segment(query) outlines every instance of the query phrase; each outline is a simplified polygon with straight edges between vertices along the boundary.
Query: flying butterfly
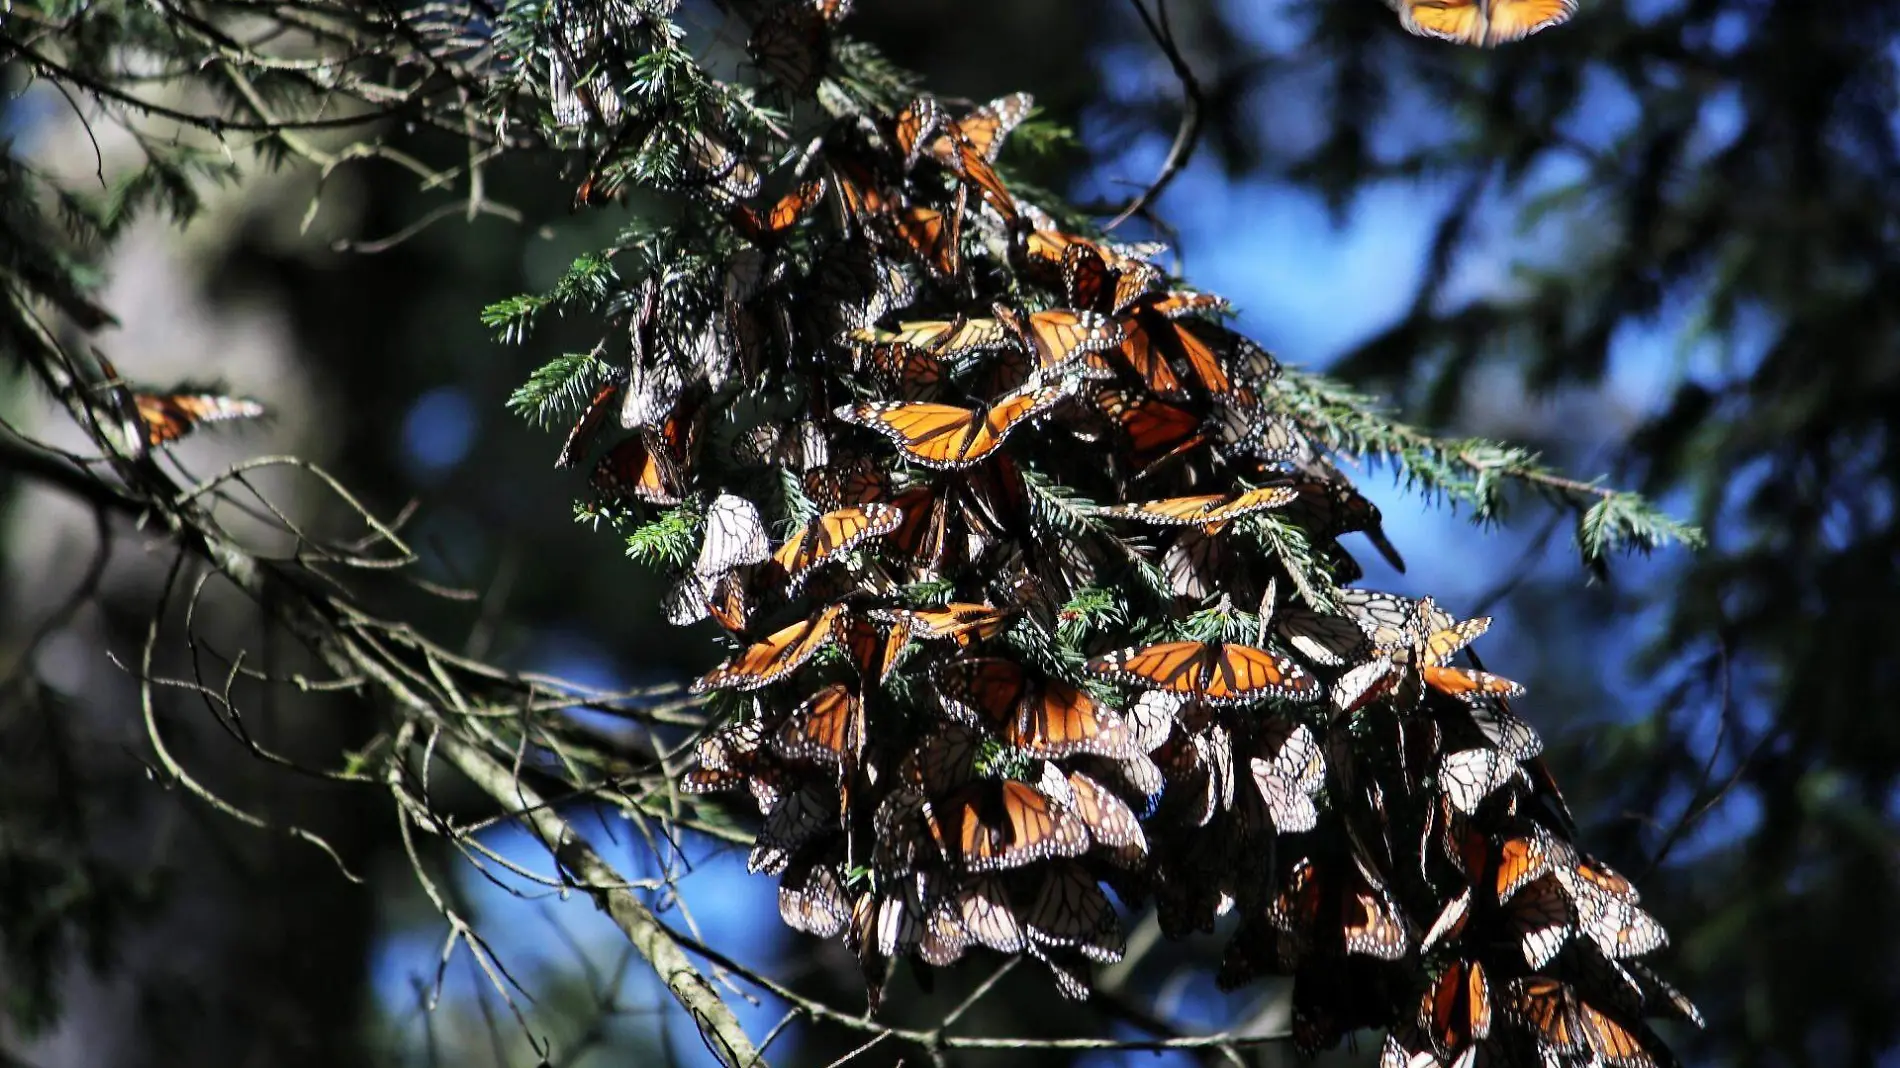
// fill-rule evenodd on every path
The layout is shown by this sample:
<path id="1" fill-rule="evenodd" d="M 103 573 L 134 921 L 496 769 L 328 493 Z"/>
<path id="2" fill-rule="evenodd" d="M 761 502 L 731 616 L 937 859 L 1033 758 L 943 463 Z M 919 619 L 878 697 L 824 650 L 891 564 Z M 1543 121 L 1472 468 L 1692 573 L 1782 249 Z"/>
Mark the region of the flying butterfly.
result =
<path id="1" fill-rule="evenodd" d="M 1058 757 L 1084 752 L 1113 757 L 1134 756 L 1133 738 L 1121 717 L 1074 687 L 1056 679 L 1036 677 L 1012 660 L 985 657 L 960 660 L 942 665 L 935 673 L 940 695 L 955 718 L 980 726 L 1014 749 L 1039 757 Z"/>
<path id="2" fill-rule="evenodd" d="M 834 413 L 842 420 L 873 429 L 892 440 L 913 461 L 935 468 L 955 469 L 975 466 L 996 451 L 1015 429 L 1058 404 L 1069 394 L 1064 388 L 1029 386 L 1006 395 L 984 408 L 972 409 L 943 404 L 874 402 L 842 406 Z"/>
<path id="3" fill-rule="evenodd" d="M 903 512 L 890 504 L 864 503 L 842 508 L 817 516 L 801 528 L 771 555 L 772 562 L 786 577 L 788 593 L 795 593 L 814 570 L 835 558 L 897 529 L 903 518 Z"/>
<path id="4" fill-rule="evenodd" d="M 1089 660 L 1085 666 L 1087 671 L 1145 688 L 1162 690 L 1216 706 L 1241 705 L 1273 697 L 1294 700 L 1314 700 L 1321 692 L 1318 681 L 1288 657 L 1250 646 L 1222 643 L 1170 642 L 1125 649 Z"/>
<path id="5" fill-rule="evenodd" d="M 809 619 L 791 624 L 743 651 L 723 665 L 694 681 L 690 692 L 699 694 L 718 689 L 754 690 L 769 685 L 791 675 L 806 663 L 832 640 L 836 623 L 845 610 L 834 603 Z"/>
<path id="6" fill-rule="evenodd" d="M 1399 15 L 1401 23 L 1412 34 L 1453 41 L 1462 44 L 1485 47 L 1516 41 L 1547 28 L 1567 21 L 1576 13 L 1577 0 L 1385 0 Z"/>
<path id="7" fill-rule="evenodd" d="M 268 414 L 265 406 L 255 400 L 209 393 L 180 392 L 165 394 L 146 392 L 133 392 L 132 401 L 144 429 L 148 445 L 155 447 L 176 441 L 203 425 L 239 420 L 260 418 Z"/>

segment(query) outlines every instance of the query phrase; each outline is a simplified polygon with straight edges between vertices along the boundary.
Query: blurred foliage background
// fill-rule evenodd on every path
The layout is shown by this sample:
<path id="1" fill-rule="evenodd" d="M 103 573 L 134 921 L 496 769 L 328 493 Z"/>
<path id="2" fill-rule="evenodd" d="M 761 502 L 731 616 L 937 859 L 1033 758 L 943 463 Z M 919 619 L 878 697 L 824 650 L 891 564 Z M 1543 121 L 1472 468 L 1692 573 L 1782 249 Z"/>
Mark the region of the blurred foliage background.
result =
<path id="1" fill-rule="evenodd" d="M 1411 571 L 1367 580 L 1501 618 L 1494 646 L 1534 695 L 1525 706 L 1595 850 L 1640 881 L 1677 946 L 1661 963 L 1710 1017 L 1705 1034 L 1677 1035 L 1687 1064 L 1877 1064 L 1900 1056 L 1895 778 L 1900 766 L 1895 480 L 1900 478 L 1899 2 L 1870 0 L 1587 0 L 1574 23 L 1491 53 L 1412 38 L 1374 0 L 1174 2 L 1173 23 L 1205 92 L 1205 140 L 1157 209 L 1193 283 L 1234 299 L 1247 329 L 1290 363 L 1327 367 L 1436 430 L 1504 437 L 1540 448 L 1562 467 L 1652 494 L 1710 532 L 1712 548 L 1580 572 L 1566 531 L 1529 501 L 1505 530 L 1480 531 L 1393 490 L 1378 499 Z M 358 861 L 359 887 L 306 846 L 245 831 L 152 784 L 139 757 L 130 685 L 101 652 L 135 650 L 157 563 L 116 556 L 90 608 L 48 620 L 87 569 L 85 514 L 0 469 L 0 730 L 7 836 L 88 858 L 55 907 L 31 895 L 33 870 L 0 871 L 9 966 L 56 973 L 62 1009 L 18 1002 L 32 984 L 0 975 L 11 1018 L 0 1065 L 535 1063 L 497 1003 L 457 966 L 431 1015 L 441 921 L 420 903 L 387 815 L 339 787 L 263 768 L 184 700 L 165 712 L 187 750 L 236 799 L 310 824 Z M 321 458 L 379 512 L 415 506 L 410 532 L 437 580 L 483 591 L 475 603 L 447 603 L 392 587 L 376 608 L 504 662 L 613 686 L 684 677 L 713 658 L 703 634 L 664 626 L 653 586 L 614 545 L 571 522 L 582 479 L 550 472 L 557 438 L 510 419 L 501 402 L 541 354 L 498 346 L 477 319 L 483 304 L 540 288 L 639 207 L 571 212 L 575 176 L 548 159 L 514 158 L 488 171 L 489 195 L 522 219 L 446 217 L 411 233 L 446 198 L 374 163 L 333 174 L 307 226 L 314 174 L 246 165 L 246 180 L 205 190 L 217 209 L 183 232 L 149 219 L 105 260 L 105 303 L 123 319 L 106 352 L 143 380 L 220 378 L 283 413 L 269 430 L 203 436 L 182 450 L 189 466 L 274 450 Z M 1129 10 L 1120 4 L 860 0 L 847 31 L 875 42 L 941 94 L 979 99 L 1022 88 L 1079 134 L 1071 150 L 1018 161 L 1027 177 L 1086 201 L 1121 201 L 1153 176 L 1180 115 L 1179 86 Z M 455 884 L 520 979 L 557 1064 L 698 1060 L 698 1040 L 649 984 L 616 989 L 620 953 L 579 906 L 464 876 Z M 777 928 L 766 880 L 748 880 L 733 855 L 693 846 L 708 941 L 781 958 L 780 972 L 856 984 L 850 963 Z M 64 103 L 11 65 L 0 127 L 10 149 L 83 182 L 129 147 L 88 138 Z M 1148 954 L 1123 984 L 1132 1002 L 1213 1026 L 1272 1015 L 1279 990 L 1214 993 L 1203 944 Z M 290 749 L 320 759 L 362 738 L 349 703 L 310 698 L 275 712 Z M 990 1025 L 1017 1034 L 1063 1034 L 1072 1010 L 1043 995 L 985 1000 Z M 35 389 L 0 379 L 0 411 L 26 425 L 48 418 Z M 852 1045 L 824 1034 L 793 1036 L 777 1055 L 821 1065 Z M 892 1006 L 897 1019 L 954 1004 L 955 984 Z M 427 161 L 462 149 L 421 132 L 402 147 Z M 58 629 L 23 672 L 14 655 L 42 625 Z M 709 15 L 702 48 L 736 50 Z"/>

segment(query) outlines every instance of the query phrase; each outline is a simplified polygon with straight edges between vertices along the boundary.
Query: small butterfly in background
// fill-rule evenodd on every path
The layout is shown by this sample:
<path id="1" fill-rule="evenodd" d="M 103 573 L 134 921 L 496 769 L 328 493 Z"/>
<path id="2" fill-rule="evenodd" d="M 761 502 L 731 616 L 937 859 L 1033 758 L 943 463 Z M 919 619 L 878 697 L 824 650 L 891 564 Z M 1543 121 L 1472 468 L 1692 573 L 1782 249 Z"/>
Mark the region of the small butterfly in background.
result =
<path id="1" fill-rule="evenodd" d="M 1522 39 L 1542 30 L 1568 21 L 1576 12 L 1577 0 L 1385 0 L 1398 13 L 1402 25 L 1411 33 L 1479 47 L 1490 47 Z"/>

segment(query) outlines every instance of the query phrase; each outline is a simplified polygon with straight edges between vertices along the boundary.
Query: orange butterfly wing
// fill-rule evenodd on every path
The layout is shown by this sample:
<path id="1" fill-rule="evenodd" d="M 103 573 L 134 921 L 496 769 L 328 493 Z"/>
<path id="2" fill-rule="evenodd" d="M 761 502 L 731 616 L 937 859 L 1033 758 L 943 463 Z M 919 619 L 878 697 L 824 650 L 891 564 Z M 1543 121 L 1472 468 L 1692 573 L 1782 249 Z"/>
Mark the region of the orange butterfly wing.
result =
<path id="1" fill-rule="evenodd" d="M 1289 657 L 1245 645 L 1223 644 L 1220 648 L 1204 687 L 1203 699 L 1214 705 L 1243 703 L 1269 696 L 1303 700 L 1317 698 L 1320 689 L 1318 681 Z"/>
<path id="2" fill-rule="evenodd" d="M 1084 667 L 1088 671 L 1145 687 L 1190 696 L 1199 696 L 1209 661 L 1209 646 L 1199 642 L 1168 642 L 1126 649 L 1089 660 Z"/>
<path id="3" fill-rule="evenodd" d="M 772 559 L 786 574 L 790 589 L 796 590 L 812 570 L 835 556 L 851 551 L 866 542 L 890 533 L 899 527 L 904 513 L 890 505 L 866 503 L 829 512 L 812 520 L 774 553 Z"/>
<path id="4" fill-rule="evenodd" d="M 718 689 L 754 690 L 786 678 L 801 667 L 832 640 L 834 624 L 844 611 L 841 605 L 831 605 L 816 616 L 781 629 L 695 681 L 690 688 L 692 693 L 699 694 Z"/>
<path id="5" fill-rule="evenodd" d="M 1544 29 L 1567 21 L 1576 13 L 1576 0 L 1491 0 L 1489 10 L 1489 25 L 1485 43 L 1489 45 L 1516 41 Z"/>
<path id="6" fill-rule="evenodd" d="M 147 429 L 148 443 L 155 446 L 175 441 L 206 423 L 261 417 L 267 412 L 262 404 L 247 399 L 209 394 L 171 394 L 133 393 L 133 400 L 138 414 Z"/>
<path id="7" fill-rule="evenodd" d="M 1012 780 L 990 780 L 971 784 L 939 802 L 926 803 L 927 824 L 946 861 L 967 871 L 978 872 L 1016 867 L 1056 856 L 1076 856 L 1091 845 L 1087 828 L 1080 818 L 1029 784 Z"/>
<path id="8" fill-rule="evenodd" d="M 1181 380 L 1175 373 L 1153 335 L 1139 316 L 1124 322 L 1125 335 L 1118 352 L 1134 373 L 1142 379 L 1154 394 L 1165 397 L 1178 397 L 1185 393 Z M 1169 324 L 1165 328 L 1171 330 L 1173 325 Z"/>
<path id="9" fill-rule="evenodd" d="M 844 683 L 835 683 L 821 690 L 792 713 L 780 727 L 776 736 L 777 749 L 788 757 L 848 766 L 857 759 L 864 743 L 864 722 L 862 704 Z"/>

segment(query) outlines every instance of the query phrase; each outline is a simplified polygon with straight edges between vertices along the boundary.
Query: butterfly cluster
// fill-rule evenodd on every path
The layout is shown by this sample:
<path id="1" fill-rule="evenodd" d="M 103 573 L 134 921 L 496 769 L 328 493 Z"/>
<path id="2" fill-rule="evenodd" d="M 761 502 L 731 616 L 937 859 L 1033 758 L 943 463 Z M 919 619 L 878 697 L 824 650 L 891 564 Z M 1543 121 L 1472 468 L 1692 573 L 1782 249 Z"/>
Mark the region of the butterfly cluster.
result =
<path id="1" fill-rule="evenodd" d="M 1489 620 L 1459 620 L 1433 603 L 1354 587 L 1363 573 L 1340 539 L 1356 532 L 1401 569 L 1378 516 L 1278 393 L 1278 361 L 1224 323 L 1225 301 L 1175 284 L 1154 245 L 1120 245 L 1062 224 L 1004 182 L 997 156 L 1032 104 L 1021 93 L 961 112 L 925 95 L 889 112 L 870 106 L 828 121 L 803 152 L 765 158 L 716 144 L 703 153 L 698 204 L 731 241 L 721 277 L 686 288 L 650 279 L 627 304 L 631 362 L 599 387 L 562 449 L 561 467 L 588 461 L 598 513 L 692 535 L 663 604 L 672 623 L 717 622 L 735 651 L 692 685 L 718 717 L 681 789 L 750 797 L 762 817 L 748 867 L 777 878 L 784 922 L 855 952 L 875 1007 L 897 961 L 944 967 L 977 950 L 1035 956 L 1069 997 L 1088 996 L 1091 964 L 1123 955 L 1122 911 L 1153 905 L 1168 936 L 1232 927 L 1218 979 L 1233 987 L 1267 974 L 1293 975 L 1296 1042 L 1315 1052 L 1364 1027 L 1386 1028 L 1390 1064 L 1603 1063 L 1629 1068 L 1672 1063 L 1644 1018 L 1695 1009 L 1635 960 L 1666 942 L 1630 884 L 1575 844 L 1568 811 L 1539 758 L 1541 740 L 1511 709 L 1523 688 L 1478 667 L 1468 651 Z M 753 53 L 768 81 L 802 89 L 822 76 L 815 52 L 843 5 L 796 0 L 762 23 Z M 592 454 L 612 416 L 628 433 Z"/>

